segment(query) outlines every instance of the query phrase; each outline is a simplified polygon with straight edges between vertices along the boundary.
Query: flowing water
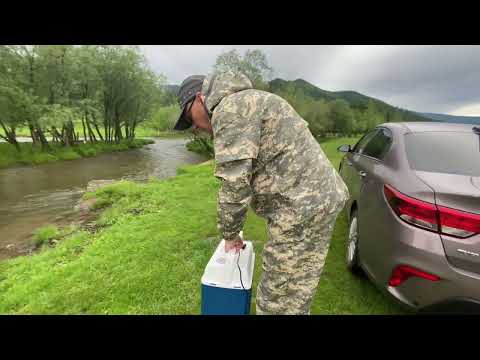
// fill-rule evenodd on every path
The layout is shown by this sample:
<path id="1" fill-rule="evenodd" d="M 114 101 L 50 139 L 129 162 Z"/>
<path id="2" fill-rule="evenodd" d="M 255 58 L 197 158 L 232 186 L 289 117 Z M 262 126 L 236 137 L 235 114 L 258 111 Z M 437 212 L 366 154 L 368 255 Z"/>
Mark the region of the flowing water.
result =
<path id="1" fill-rule="evenodd" d="M 32 248 L 31 235 L 34 230 L 46 224 L 59 224 L 66 221 L 75 214 L 74 207 L 85 191 L 88 183 L 93 180 L 117 180 L 124 179 L 136 181 L 146 180 L 150 177 L 163 178 L 174 176 L 178 166 L 199 163 L 207 159 L 202 156 L 188 151 L 185 146 L 186 139 L 154 139 L 155 143 L 139 149 L 103 154 L 95 157 L 69 161 L 61 161 L 48 164 L 0 169 L 0 259 L 27 253 Z"/>

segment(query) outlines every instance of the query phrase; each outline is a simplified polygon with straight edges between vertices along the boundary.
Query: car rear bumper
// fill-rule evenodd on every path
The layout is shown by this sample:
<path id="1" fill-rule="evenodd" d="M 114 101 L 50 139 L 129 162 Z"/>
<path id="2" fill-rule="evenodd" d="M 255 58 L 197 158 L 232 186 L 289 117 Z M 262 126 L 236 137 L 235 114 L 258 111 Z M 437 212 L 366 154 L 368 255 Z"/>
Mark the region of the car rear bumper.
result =
<path id="1" fill-rule="evenodd" d="M 378 232 L 379 253 L 384 255 L 376 258 L 375 268 L 366 269 L 374 282 L 399 303 L 411 309 L 421 312 L 457 312 L 480 313 L 480 274 L 458 269 L 448 261 L 440 236 L 436 233 L 419 229 L 404 222 L 391 212 L 387 212 L 385 220 L 392 225 L 387 232 Z M 393 271 L 398 265 L 407 265 L 436 276 L 440 277 L 440 281 L 430 281 L 422 278 L 412 277 L 396 287 L 389 286 L 388 282 Z M 362 253 L 362 248 L 360 243 L 360 256 Z"/>
<path id="2" fill-rule="evenodd" d="M 436 254 L 424 249 L 415 249 L 409 248 L 402 251 L 403 255 L 396 258 L 397 262 L 392 263 L 392 271 L 397 265 L 404 264 L 409 265 L 426 272 L 439 276 L 441 280 L 433 282 L 422 278 L 412 277 L 397 287 L 388 286 L 388 282 L 384 287 L 385 291 L 403 305 L 420 312 L 429 312 L 480 313 L 480 278 L 477 274 L 464 272 L 451 266 L 448 262 L 444 254 Z"/>
<path id="3" fill-rule="evenodd" d="M 464 298 L 454 298 L 456 299 L 451 299 L 438 303 L 434 304 L 418 309 L 420 313 L 425 314 L 445 313 L 456 314 L 480 314 L 480 301 L 474 299 Z"/>
<path id="4" fill-rule="evenodd" d="M 424 305 L 419 305 L 413 304 L 409 298 L 410 294 L 398 292 L 389 287 L 382 289 L 386 295 L 396 303 L 407 311 L 412 311 L 418 314 L 480 314 L 480 300 L 466 297 L 451 297 Z"/>
<path id="5" fill-rule="evenodd" d="M 412 266 L 423 271 L 440 277 L 440 281 L 432 281 L 421 278 L 415 277 L 410 278 L 397 287 L 392 287 L 387 284 L 386 289 L 388 293 L 407 306 L 420 311 L 445 311 L 459 309 L 469 309 L 477 306 L 476 312 L 480 314 L 480 275 L 475 273 L 466 272 L 452 266 L 448 261 L 445 254 L 439 253 L 428 248 L 425 249 L 413 248 L 407 245 L 403 250 L 401 256 L 396 257 L 396 262 L 393 263 L 392 270 L 398 265 L 403 264 Z"/>

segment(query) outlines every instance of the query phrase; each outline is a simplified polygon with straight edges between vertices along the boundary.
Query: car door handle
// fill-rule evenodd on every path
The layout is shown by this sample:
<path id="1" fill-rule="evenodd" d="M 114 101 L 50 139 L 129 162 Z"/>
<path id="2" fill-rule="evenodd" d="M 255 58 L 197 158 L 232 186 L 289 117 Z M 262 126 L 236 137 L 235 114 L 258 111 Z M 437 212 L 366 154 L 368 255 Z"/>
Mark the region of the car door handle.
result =
<path id="1" fill-rule="evenodd" d="M 352 166 L 354 164 L 348 160 L 346 162 L 348 166 Z"/>
<path id="2" fill-rule="evenodd" d="M 368 174 L 364 171 L 360 171 L 358 174 L 362 177 L 366 177 L 367 175 Z"/>

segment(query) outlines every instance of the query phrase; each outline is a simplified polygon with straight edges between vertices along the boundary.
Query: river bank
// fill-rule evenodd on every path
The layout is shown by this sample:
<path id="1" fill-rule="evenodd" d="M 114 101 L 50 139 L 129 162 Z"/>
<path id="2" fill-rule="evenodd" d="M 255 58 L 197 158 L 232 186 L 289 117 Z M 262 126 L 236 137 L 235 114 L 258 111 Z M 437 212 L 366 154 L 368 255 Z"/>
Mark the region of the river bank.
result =
<path id="1" fill-rule="evenodd" d="M 137 138 L 155 137 L 162 138 L 179 138 L 188 137 L 188 131 L 160 130 L 156 129 L 146 126 L 140 126 L 136 129 L 135 134 Z M 20 127 L 16 132 L 17 137 L 29 138 L 31 136 L 30 131 L 27 127 Z M 83 131 L 82 126 L 76 123 L 74 127 L 76 134 L 82 135 Z M 4 135 L 4 131 L 0 128 L 0 135 Z"/>
<path id="2" fill-rule="evenodd" d="M 4 168 L 12 166 L 23 165 L 35 165 L 63 160 L 72 160 L 79 159 L 83 157 L 91 157 L 96 156 L 102 153 L 127 150 L 139 148 L 145 145 L 153 143 L 153 141 L 148 139 L 136 139 L 132 141 L 123 141 L 119 143 L 106 143 L 102 142 L 94 143 L 83 143 L 68 147 L 64 147 L 57 144 L 50 143 L 50 151 L 43 151 L 38 147 L 33 147 L 31 143 L 24 142 L 19 143 L 20 152 L 13 145 L 4 142 L 0 144 L 0 168 Z"/>
<path id="3" fill-rule="evenodd" d="M 96 222 L 95 232 L 84 228 L 59 241 L 53 248 L 46 247 L 40 253 L 0 262 L 0 313 L 39 314 L 198 314 L 200 310 L 200 280 L 203 270 L 219 240 L 216 224 L 216 196 L 219 184 L 213 175 L 213 162 L 179 168 L 177 176 L 164 180 L 151 180 L 142 184 L 124 181 L 100 189 L 85 196 L 105 208 Z M 368 282 L 353 276 L 345 269 L 344 260 L 347 229 L 346 220 L 341 216 L 336 226 L 325 268 L 312 309 L 312 314 L 394 314 L 402 312 L 397 306 L 386 299 Z M 253 241 L 257 257 L 253 288 L 253 302 L 261 269 L 261 251 L 267 237 L 265 221 L 250 211 L 244 229 L 245 238 Z M 341 156 L 335 149 L 341 143 L 353 143 L 355 139 L 334 139 L 321 145 L 336 167 Z"/>

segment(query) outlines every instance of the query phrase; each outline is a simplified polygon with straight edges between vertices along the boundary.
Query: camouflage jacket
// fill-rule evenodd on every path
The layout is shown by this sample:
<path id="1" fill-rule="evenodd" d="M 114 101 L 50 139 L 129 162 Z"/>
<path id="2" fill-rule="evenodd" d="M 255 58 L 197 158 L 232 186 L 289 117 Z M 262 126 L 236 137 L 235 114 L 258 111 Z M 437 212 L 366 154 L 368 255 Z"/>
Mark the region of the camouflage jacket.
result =
<path id="1" fill-rule="evenodd" d="M 218 196 L 218 227 L 225 240 L 233 239 L 242 230 L 249 204 L 258 215 L 286 226 L 297 224 L 308 224 L 308 220 L 320 212 L 330 212 L 348 199 L 349 194 L 346 186 L 309 130 L 308 125 L 285 100 L 274 94 L 254 89 L 250 80 L 244 74 L 229 72 L 208 75 L 203 84 L 202 92 L 205 96 L 206 107 L 210 111 L 216 164 L 215 175 L 222 183 Z"/>

